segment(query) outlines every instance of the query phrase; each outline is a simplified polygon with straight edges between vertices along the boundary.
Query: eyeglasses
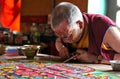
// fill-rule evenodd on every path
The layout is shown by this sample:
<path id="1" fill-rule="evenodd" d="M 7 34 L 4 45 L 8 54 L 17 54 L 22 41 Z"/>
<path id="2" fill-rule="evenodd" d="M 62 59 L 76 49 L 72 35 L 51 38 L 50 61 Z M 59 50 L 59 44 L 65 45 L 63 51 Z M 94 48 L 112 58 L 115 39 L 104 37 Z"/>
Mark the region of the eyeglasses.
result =
<path id="1" fill-rule="evenodd" d="M 67 32 L 69 31 L 58 31 L 54 33 L 57 34 L 55 35 L 63 39 L 70 39 L 72 35 L 72 32 L 71 31 Z"/>
<path id="2" fill-rule="evenodd" d="M 68 38 L 68 36 L 66 34 L 58 32 L 55 32 L 56 36 L 62 38 Z"/>
<path id="3" fill-rule="evenodd" d="M 54 29 L 54 31 L 57 37 L 58 36 L 59 38 L 66 39 L 70 39 L 72 34 L 72 30 L 74 29 L 70 28 L 70 26 L 66 26 L 64 25 L 58 28 Z"/>

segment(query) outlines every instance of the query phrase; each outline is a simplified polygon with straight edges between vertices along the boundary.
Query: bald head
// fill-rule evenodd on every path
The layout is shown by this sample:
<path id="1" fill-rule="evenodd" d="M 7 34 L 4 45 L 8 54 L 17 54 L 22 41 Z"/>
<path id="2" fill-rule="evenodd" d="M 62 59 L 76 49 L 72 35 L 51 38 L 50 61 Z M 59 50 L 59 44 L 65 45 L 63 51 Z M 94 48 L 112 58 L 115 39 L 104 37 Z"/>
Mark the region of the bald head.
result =
<path id="1" fill-rule="evenodd" d="M 71 3 L 67 2 L 62 2 L 58 4 L 55 8 L 52 13 L 51 21 L 51 25 L 53 28 L 58 27 L 61 22 L 64 21 L 65 21 L 70 25 L 73 23 L 77 22 L 78 20 L 83 22 L 83 18 L 80 10 L 77 6 Z"/>

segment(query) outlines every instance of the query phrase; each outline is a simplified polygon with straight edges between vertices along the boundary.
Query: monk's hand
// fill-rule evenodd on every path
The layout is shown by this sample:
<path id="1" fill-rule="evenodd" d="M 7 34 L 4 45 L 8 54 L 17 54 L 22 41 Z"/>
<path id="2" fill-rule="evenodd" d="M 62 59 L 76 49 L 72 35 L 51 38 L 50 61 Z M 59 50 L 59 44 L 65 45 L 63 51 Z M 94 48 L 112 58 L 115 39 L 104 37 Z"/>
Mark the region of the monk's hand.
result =
<path id="1" fill-rule="evenodd" d="M 55 45 L 57 50 L 58 50 L 59 54 L 59 55 L 63 60 L 69 58 L 69 54 L 68 49 L 66 46 L 64 46 L 60 38 L 57 38 L 56 41 Z"/>
<path id="2" fill-rule="evenodd" d="M 101 64 L 110 64 L 110 62 L 108 60 L 104 59 L 102 59 L 100 63 Z"/>
<path id="3" fill-rule="evenodd" d="M 85 50 L 79 49 L 76 50 L 76 51 L 78 54 L 79 55 L 75 58 L 81 62 L 90 63 L 98 63 L 97 56 L 94 55 Z"/>

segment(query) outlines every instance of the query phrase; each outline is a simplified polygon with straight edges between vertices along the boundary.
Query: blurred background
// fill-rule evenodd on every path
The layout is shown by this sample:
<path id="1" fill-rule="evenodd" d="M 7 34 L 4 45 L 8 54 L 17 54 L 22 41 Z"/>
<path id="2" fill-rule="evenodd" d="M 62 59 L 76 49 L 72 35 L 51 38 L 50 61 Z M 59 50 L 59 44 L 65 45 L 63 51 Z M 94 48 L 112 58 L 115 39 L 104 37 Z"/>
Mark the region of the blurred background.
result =
<path id="1" fill-rule="evenodd" d="M 59 3 L 64 1 L 73 3 L 78 6 L 81 10 L 83 12 L 99 14 L 105 15 L 112 19 L 114 21 L 120 26 L 120 17 L 119 19 L 120 13 L 120 0 L 0 0 L 0 44 L 15 45 L 35 44 L 41 45 L 46 48 L 43 50 L 43 54 L 45 50 L 48 54 L 52 54 L 56 55 L 55 51 L 56 52 L 57 52 L 55 47 L 54 44 L 56 37 L 50 27 L 50 21 L 51 13 L 55 6 Z"/>

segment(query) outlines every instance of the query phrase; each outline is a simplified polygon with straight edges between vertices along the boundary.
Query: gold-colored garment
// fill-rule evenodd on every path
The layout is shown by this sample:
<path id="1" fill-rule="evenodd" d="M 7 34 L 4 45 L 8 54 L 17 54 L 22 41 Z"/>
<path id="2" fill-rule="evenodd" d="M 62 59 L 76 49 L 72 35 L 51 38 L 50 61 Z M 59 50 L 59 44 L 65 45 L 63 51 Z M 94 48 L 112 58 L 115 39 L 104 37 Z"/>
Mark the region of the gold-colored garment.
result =
<path id="1" fill-rule="evenodd" d="M 88 48 L 89 43 L 88 42 L 88 28 L 89 27 L 85 26 L 84 32 L 82 37 L 80 41 L 77 42 L 79 43 L 73 43 L 72 46 L 76 48 Z"/>
<path id="2" fill-rule="evenodd" d="M 102 44 L 102 49 L 107 50 L 114 50 L 112 48 L 108 47 L 103 43 Z"/>

